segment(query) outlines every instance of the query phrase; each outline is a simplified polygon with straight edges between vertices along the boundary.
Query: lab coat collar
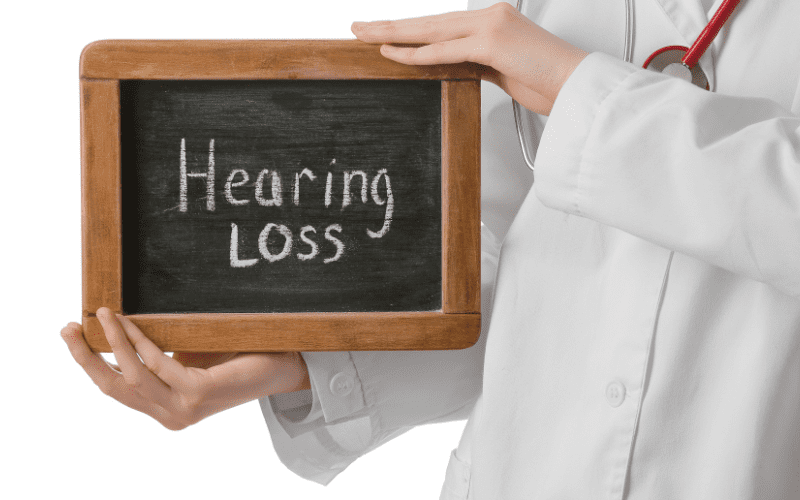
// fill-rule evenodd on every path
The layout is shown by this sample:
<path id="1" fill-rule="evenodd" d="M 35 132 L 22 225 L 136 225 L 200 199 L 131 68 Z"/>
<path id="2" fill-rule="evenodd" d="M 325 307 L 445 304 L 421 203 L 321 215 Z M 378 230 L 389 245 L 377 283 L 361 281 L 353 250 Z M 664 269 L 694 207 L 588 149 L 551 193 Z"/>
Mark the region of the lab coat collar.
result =
<path id="1" fill-rule="evenodd" d="M 708 23 L 711 17 L 704 9 L 700 0 L 655 0 L 683 38 L 687 47 L 691 46 Z M 720 37 L 724 36 L 722 32 L 702 56 L 699 63 L 708 80 L 710 90 L 714 91 L 716 87 L 715 76 L 715 56 L 721 45 Z M 712 15 L 720 5 L 722 0 L 716 0 L 711 10 Z"/>

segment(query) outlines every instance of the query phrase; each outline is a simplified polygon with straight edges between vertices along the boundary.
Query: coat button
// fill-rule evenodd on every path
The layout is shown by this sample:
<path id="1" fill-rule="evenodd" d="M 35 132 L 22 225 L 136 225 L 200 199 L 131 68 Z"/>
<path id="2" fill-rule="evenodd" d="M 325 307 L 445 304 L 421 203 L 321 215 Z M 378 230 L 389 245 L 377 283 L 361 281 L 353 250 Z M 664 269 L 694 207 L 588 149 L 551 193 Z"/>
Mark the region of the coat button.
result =
<path id="1" fill-rule="evenodd" d="M 608 402 L 610 406 L 615 408 L 621 405 L 625 398 L 626 389 L 624 385 L 618 381 L 614 381 L 607 386 L 605 394 Z"/>
<path id="2" fill-rule="evenodd" d="M 330 382 L 330 390 L 333 395 L 342 397 L 346 396 L 352 392 L 354 385 L 353 377 L 347 374 L 340 372 L 333 376 Z"/>

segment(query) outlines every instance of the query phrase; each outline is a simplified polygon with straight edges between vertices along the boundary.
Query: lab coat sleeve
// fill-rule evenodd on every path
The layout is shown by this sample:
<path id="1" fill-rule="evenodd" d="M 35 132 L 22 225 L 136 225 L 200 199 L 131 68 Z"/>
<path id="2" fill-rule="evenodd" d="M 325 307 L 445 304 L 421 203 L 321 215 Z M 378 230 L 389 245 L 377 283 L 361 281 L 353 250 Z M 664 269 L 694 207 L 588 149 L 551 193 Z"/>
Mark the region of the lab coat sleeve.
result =
<path id="1" fill-rule="evenodd" d="M 674 251 L 680 252 L 773 286 L 792 297 L 800 296 L 800 116 L 768 99 L 715 94 L 668 76 L 644 70 L 601 53 L 592 53 L 581 62 L 565 84 L 557 98 L 542 137 L 535 162 L 537 196 L 544 205 L 617 228 Z"/>
<path id="2" fill-rule="evenodd" d="M 481 292 L 482 304 L 482 330 L 478 342 L 470 348 L 450 351 L 318 352 L 303 353 L 310 375 L 312 390 L 301 394 L 278 396 L 261 399 L 260 404 L 276 451 L 280 459 L 290 470 L 307 479 L 326 485 L 357 458 L 417 425 L 466 418 L 481 391 L 484 349 L 491 308 L 492 295 L 499 248 L 498 240 L 482 226 Z"/>

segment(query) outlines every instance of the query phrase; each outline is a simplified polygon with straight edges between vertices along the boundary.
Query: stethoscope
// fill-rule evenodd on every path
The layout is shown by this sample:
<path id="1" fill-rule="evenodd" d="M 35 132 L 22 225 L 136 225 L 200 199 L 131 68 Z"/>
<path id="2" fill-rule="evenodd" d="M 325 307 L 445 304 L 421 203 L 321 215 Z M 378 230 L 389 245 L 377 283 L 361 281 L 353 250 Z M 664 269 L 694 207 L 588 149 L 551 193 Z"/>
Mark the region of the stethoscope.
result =
<path id="1" fill-rule="evenodd" d="M 691 47 L 679 46 L 667 46 L 656 51 L 643 63 L 643 68 L 667 74 L 684 80 L 704 89 L 709 90 L 708 80 L 698 63 L 701 57 L 717 35 L 736 7 L 740 0 L 724 0 Z M 534 167 L 530 152 L 534 148 L 527 143 L 534 135 L 527 129 L 531 125 L 524 123 L 522 106 L 513 99 L 513 107 L 516 126 L 524 160 L 532 172 Z M 632 63 L 633 16 L 633 0 L 625 0 L 626 10 L 625 28 L 624 61 Z M 517 0 L 517 10 L 522 12 L 524 0 Z"/>

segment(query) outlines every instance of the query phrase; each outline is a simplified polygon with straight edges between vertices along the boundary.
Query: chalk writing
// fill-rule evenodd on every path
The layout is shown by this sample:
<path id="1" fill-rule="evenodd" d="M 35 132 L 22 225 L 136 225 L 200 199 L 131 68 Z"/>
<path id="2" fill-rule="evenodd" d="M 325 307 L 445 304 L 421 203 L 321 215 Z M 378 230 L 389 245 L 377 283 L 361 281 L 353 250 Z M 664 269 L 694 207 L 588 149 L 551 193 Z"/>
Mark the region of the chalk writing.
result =
<path id="1" fill-rule="evenodd" d="M 253 184 L 249 184 L 251 176 L 246 169 L 236 168 L 231 170 L 225 181 L 223 190 L 225 201 L 232 206 L 245 206 L 255 199 L 259 206 L 280 208 L 283 204 L 282 175 L 277 169 L 263 169 L 259 171 Z M 377 232 L 367 228 L 366 233 L 372 240 L 384 237 L 390 230 L 395 202 L 388 170 L 382 167 L 370 180 L 369 173 L 363 170 L 343 171 L 341 212 L 353 203 L 352 183 L 357 177 L 360 182 L 360 200 L 362 205 L 369 205 L 370 197 L 375 206 L 385 206 L 382 227 Z M 205 172 L 189 172 L 187 165 L 186 141 L 183 137 L 180 142 L 179 167 L 179 212 L 187 212 L 189 207 L 188 192 L 188 178 L 204 178 L 206 185 L 205 207 L 208 212 L 216 211 L 215 186 L 215 138 L 209 141 L 208 165 Z M 294 244 L 294 234 L 287 225 L 267 221 L 258 235 L 258 255 L 269 263 L 279 262 L 291 255 Z M 321 249 L 316 240 L 317 229 L 310 225 L 300 227 L 298 244 L 303 246 L 294 254 L 299 261 L 310 261 L 321 255 Z M 339 261 L 347 251 L 340 236 L 345 232 L 341 224 L 330 224 L 324 230 L 324 238 L 335 250 L 334 255 L 325 257 L 330 251 L 323 252 L 323 263 L 327 264 Z M 245 268 L 253 266 L 259 262 L 259 258 L 240 258 L 240 231 L 237 222 L 231 222 L 230 253 L 230 267 L 235 268 Z M 302 199 L 308 199 L 308 193 L 301 199 L 301 187 L 303 179 L 312 183 L 317 180 L 317 175 L 310 168 L 303 168 L 300 172 L 295 171 L 292 185 L 293 205 L 300 207 Z M 333 172 L 326 173 L 324 207 L 331 208 L 333 197 Z M 266 182 L 269 182 L 270 197 L 265 199 L 264 192 Z M 385 198 L 380 193 L 380 180 L 385 184 Z M 282 238 L 282 244 L 276 247 L 276 238 Z M 246 191 L 253 186 L 253 198 Z M 337 164 L 334 158 L 328 167 Z"/>
<path id="2" fill-rule="evenodd" d="M 302 172 L 295 174 L 294 193 L 294 203 L 296 206 L 300 204 L 300 179 L 305 176 L 312 181 L 316 179 L 316 177 L 312 171 L 306 168 L 302 170 Z"/>
<path id="3" fill-rule="evenodd" d="M 324 263 L 329 263 L 337 261 L 341 257 L 344 252 L 344 244 L 337 238 L 330 233 L 333 231 L 340 233 L 342 232 L 342 227 L 337 224 L 326 227 L 325 238 L 335 244 L 337 249 L 336 254 L 332 257 L 324 259 Z"/>
<path id="4" fill-rule="evenodd" d="M 328 172 L 327 177 L 324 203 L 326 208 L 330 206 L 332 200 L 331 199 L 332 182 L 333 176 L 332 172 Z"/>
<path id="5" fill-rule="evenodd" d="M 263 188 L 264 178 L 268 172 L 269 173 L 268 169 L 264 169 L 259 174 L 256 182 L 255 191 L 255 197 L 260 206 L 282 206 L 282 200 L 281 179 L 277 172 L 273 171 L 271 175 L 271 190 L 272 198 L 268 200 L 263 198 Z"/>
<path id="6" fill-rule="evenodd" d="M 227 178 L 225 186 L 225 197 L 228 202 L 233 205 L 245 205 L 250 202 L 246 198 L 241 200 L 234 198 L 232 191 L 232 187 L 238 187 L 246 184 L 249 180 L 249 175 L 244 169 L 234 169 Z M 241 175 L 242 179 L 241 181 L 234 182 L 234 179 L 239 175 Z M 213 193 L 209 196 L 213 197 Z"/>
<path id="7" fill-rule="evenodd" d="M 261 255 L 270 262 L 276 262 L 288 256 L 291 251 L 292 245 L 292 233 L 286 226 L 272 223 L 268 223 L 261 232 L 258 239 L 258 245 Z M 276 228 L 280 234 L 284 237 L 284 243 L 282 251 L 279 254 L 275 255 L 270 252 L 267 245 L 267 241 L 270 233 L 273 228 Z"/>
<path id="8" fill-rule="evenodd" d="M 394 199 L 391 187 L 390 179 L 387 173 L 386 169 L 381 169 L 372 181 L 371 190 L 372 197 L 375 204 L 380 206 L 386 204 L 386 208 L 383 226 L 379 232 L 374 232 L 368 229 L 367 230 L 368 235 L 372 238 L 381 238 L 388 232 L 391 223 L 394 206 Z M 378 182 L 382 177 L 385 179 L 387 200 L 382 200 L 378 192 Z"/>
<path id="9" fill-rule="evenodd" d="M 357 171 L 347 172 L 344 172 L 344 183 L 342 209 L 343 209 L 351 203 L 351 189 L 350 185 L 352 180 L 355 176 L 359 176 L 361 179 L 361 197 L 362 203 L 367 203 L 367 181 L 366 174 L 362 171 Z"/>
<path id="10" fill-rule="evenodd" d="M 236 223 L 231 223 L 231 233 L 230 256 L 230 263 L 231 267 L 238 268 L 250 267 L 258 262 L 257 258 L 241 260 L 239 259 L 238 244 L 238 227 Z"/>
<path id="11" fill-rule="evenodd" d="M 180 166 L 180 179 L 179 210 L 186 213 L 188 204 L 187 199 L 188 184 L 187 177 L 198 178 L 206 178 L 206 202 L 207 210 L 211 211 L 215 211 L 214 185 L 215 181 L 214 140 L 212 138 L 209 145 L 209 158 L 207 172 L 195 172 L 187 173 L 185 145 L 185 139 L 181 139 Z"/>
<path id="12" fill-rule="evenodd" d="M 302 241 L 311 247 L 311 251 L 306 254 L 298 253 L 297 258 L 301 260 L 309 260 L 314 258 L 318 253 L 318 246 L 315 241 L 310 239 L 305 235 L 308 231 L 316 233 L 316 230 L 311 226 L 305 226 L 301 228 L 300 237 Z"/>

